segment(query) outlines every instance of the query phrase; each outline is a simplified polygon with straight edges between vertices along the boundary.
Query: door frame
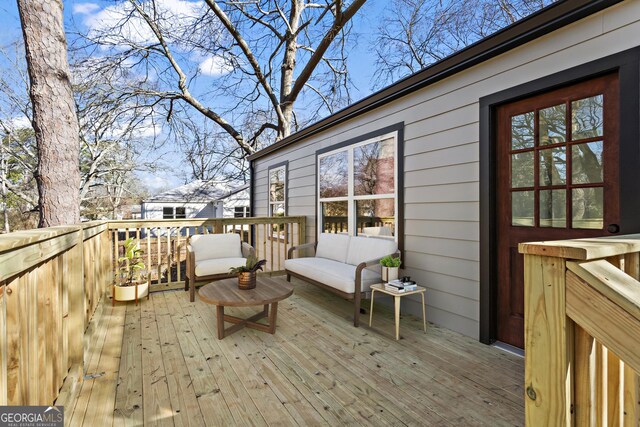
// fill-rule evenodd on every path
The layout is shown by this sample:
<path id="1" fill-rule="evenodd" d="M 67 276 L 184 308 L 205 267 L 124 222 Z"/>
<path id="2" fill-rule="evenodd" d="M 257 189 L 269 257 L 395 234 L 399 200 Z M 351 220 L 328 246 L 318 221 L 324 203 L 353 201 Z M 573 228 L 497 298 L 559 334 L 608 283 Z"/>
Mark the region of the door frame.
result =
<path id="1" fill-rule="evenodd" d="M 497 318 L 497 228 L 495 217 L 497 208 L 495 190 L 496 176 L 497 106 L 512 102 L 581 82 L 612 72 L 618 71 L 620 89 L 619 108 L 620 113 L 619 134 L 620 224 L 620 234 L 640 233 L 640 199 L 633 184 L 640 182 L 640 46 L 587 63 L 480 98 L 480 124 L 479 147 L 480 173 L 479 180 L 480 188 L 480 328 L 479 333 L 480 341 L 486 344 L 491 344 L 496 340 Z"/>

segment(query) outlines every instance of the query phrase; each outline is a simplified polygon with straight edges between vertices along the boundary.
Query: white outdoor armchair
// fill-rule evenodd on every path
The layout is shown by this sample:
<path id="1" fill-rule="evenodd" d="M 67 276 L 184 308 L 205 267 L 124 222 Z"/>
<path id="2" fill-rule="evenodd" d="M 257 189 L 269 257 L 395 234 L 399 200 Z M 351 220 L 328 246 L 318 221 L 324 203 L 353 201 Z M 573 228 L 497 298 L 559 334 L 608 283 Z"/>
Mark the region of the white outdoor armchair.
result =
<path id="1" fill-rule="evenodd" d="M 190 291 L 190 301 L 195 301 L 195 288 L 198 283 L 202 284 L 213 281 L 236 276 L 228 272 L 231 268 L 245 265 L 247 256 L 255 255 L 255 251 L 251 245 L 241 241 L 240 236 L 234 233 L 220 234 L 196 235 L 192 236 L 188 239 L 187 246 L 185 289 Z"/>

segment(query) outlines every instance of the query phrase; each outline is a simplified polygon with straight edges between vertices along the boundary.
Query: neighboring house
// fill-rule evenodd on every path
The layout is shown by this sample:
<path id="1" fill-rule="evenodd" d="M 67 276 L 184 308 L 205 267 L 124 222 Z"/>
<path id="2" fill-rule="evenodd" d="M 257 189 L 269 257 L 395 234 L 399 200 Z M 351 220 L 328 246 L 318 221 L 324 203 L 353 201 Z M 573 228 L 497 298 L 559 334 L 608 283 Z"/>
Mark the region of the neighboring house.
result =
<path id="1" fill-rule="evenodd" d="M 216 218 L 240 216 L 249 216 L 249 183 L 234 187 L 222 182 L 197 180 L 154 196 L 142 202 L 142 219 L 171 219 L 194 218 Z"/>
<path id="2" fill-rule="evenodd" d="M 523 348 L 523 257 L 518 253 L 517 242 L 640 233 L 640 135 L 639 131 L 640 55 L 640 1 L 587 1 L 568 0 L 557 3 L 270 146 L 251 156 L 253 215 L 260 216 L 282 213 L 307 216 L 306 241 L 314 241 L 321 231 L 366 234 L 366 229 L 380 230 L 396 239 L 402 252 L 404 273 L 427 287 L 428 320 L 488 343 L 496 340 Z M 418 314 L 420 307 L 415 300 L 405 308 Z"/>

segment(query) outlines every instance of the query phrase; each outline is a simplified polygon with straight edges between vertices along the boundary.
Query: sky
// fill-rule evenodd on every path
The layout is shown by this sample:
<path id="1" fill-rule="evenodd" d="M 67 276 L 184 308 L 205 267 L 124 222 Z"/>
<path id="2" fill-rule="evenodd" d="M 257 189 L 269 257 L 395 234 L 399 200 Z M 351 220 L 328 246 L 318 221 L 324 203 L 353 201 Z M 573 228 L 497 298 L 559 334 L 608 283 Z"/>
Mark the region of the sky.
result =
<path id="1" fill-rule="evenodd" d="M 355 88 L 350 92 L 354 102 L 363 98 L 371 93 L 374 57 L 371 53 L 372 43 L 378 20 L 384 11 L 385 0 L 369 0 L 358 12 L 354 20 L 354 26 L 358 34 L 357 42 L 353 47 L 348 57 L 349 68 Z M 64 0 L 65 28 L 67 32 L 68 44 L 73 42 L 73 32 L 89 28 L 105 16 L 103 12 L 104 8 L 114 4 L 114 1 L 91 0 Z M 184 172 L 188 167 L 174 169 L 172 174 L 170 169 L 182 161 L 180 153 L 170 147 L 165 147 L 164 152 L 160 153 L 165 164 L 161 172 L 154 174 L 145 173 L 140 177 L 149 190 L 153 193 L 182 184 L 184 180 Z M 5 46 L 22 37 L 19 17 L 16 0 L 2 0 L 0 4 L 0 45 Z M 213 58 L 203 58 L 200 64 L 201 68 L 220 72 L 220 67 Z M 193 2 L 189 0 L 164 0 L 173 7 L 180 9 L 188 9 Z M 1 62 L 0 66 L 7 66 Z"/>

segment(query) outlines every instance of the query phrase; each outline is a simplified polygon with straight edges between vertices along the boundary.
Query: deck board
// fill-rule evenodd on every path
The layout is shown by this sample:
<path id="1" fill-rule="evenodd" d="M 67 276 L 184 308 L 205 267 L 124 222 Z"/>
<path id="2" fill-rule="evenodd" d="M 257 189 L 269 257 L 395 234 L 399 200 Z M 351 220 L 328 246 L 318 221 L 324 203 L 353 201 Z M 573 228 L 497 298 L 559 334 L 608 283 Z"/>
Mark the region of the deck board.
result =
<path id="1" fill-rule="evenodd" d="M 245 426 L 286 425 L 484 425 L 524 425 L 523 389 L 523 360 L 448 330 L 430 324 L 425 335 L 420 320 L 406 315 L 401 320 L 401 340 L 395 342 L 392 312 L 381 304 L 376 305 L 373 327 L 354 328 L 351 323 L 352 305 L 327 292 L 295 280 L 294 296 L 279 303 L 276 335 L 245 329 L 217 341 L 214 307 L 198 301 L 191 304 L 185 291 L 156 292 L 136 306 L 132 304 L 105 307 L 105 317 L 99 325 L 100 338 L 89 359 L 89 372 L 106 372 L 106 376 L 84 381 L 76 406 L 67 410 L 66 417 L 73 426 L 102 419 L 101 425 Z M 262 308 L 228 308 L 230 314 L 245 317 Z"/>

